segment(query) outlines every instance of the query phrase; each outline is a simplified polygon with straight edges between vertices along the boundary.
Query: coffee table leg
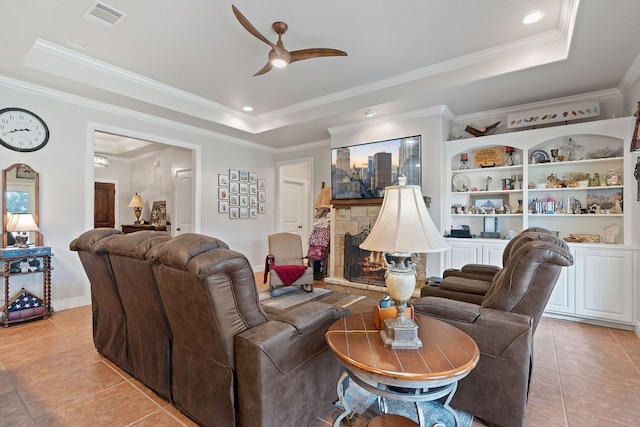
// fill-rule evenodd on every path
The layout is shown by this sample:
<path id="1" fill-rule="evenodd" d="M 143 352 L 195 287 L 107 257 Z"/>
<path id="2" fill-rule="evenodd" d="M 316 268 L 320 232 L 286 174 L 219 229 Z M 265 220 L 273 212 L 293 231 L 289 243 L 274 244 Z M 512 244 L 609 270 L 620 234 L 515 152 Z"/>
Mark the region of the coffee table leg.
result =
<path id="1" fill-rule="evenodd" d="M 339 427 L 342 419 L 346 418 L 352 412 L 345 398 L 344 399 L 345 393 L 343 382 L 349 378 L 348 372 L 343 372 L 339 378 L 337 385 L 337 392 L 339 399 L 340 405 L 344 411 L 334 422 L 332 427 Z"/>

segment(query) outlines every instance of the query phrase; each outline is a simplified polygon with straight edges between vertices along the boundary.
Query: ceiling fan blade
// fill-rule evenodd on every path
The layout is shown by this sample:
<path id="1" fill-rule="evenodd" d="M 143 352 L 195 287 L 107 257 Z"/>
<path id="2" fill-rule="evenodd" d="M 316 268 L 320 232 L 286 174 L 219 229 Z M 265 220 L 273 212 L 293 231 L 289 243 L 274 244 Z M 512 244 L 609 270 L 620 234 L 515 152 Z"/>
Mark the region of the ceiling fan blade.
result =
<path id="1" fill-rule="evenodd" d="M 347 56 L 346 52 L 340 50 L 327 48 L 312 48 L 308 49 L 297 50 L 290 52 L 291 58 L 290 63 L 302 60 L 320 57 L 341 56 Z"/>
<path id="2" fill-rule="evenodd" d="M 266 73 L 272 69 L 273 67 L 271 63 L 272 62 L 266 62 L 268 63 L 252 76 L 258 76 Z"/>
<path id="3" fill-rule="evenodd" d="M 233 12 L 238 20 L 245 29 L 250 33 L 260 40 L 271 46 L 271 47 L 275 49 L 276 45 L 270 41 L 257 30 L 239 10 L 233 5 L 232 6 Z"/>

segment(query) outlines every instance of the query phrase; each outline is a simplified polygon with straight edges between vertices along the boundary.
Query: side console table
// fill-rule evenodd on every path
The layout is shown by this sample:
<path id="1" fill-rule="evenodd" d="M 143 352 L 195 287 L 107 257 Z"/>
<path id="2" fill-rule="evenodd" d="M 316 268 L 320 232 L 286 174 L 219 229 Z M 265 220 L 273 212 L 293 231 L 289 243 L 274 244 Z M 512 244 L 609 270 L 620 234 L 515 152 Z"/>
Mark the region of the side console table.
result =
<path id="1" fill-rule="evenodd" d="M 155 226 L 151 224 L 134 224 L 132 225 L 122 225 L 121 227 L 123 233 L 127 234 L 139 231 L 147 230 L 156 231 L 167 231 L 167 226 Z"/>
<path id="2" fill-rule="evenodd" d="M 4 264 L 4 295 L 5 305 L 1 308 L 3 317 L 0 321 L 6 328 L 12 323 L 39 318 L 46 318 L 52 312 L 51 301 L 51 259 L 52 255 L 50 247 L 38 246 L 25 248 L 0 248 L 0 259 Z M 41 298 L 23 289 L 10 299 L 10 277 L 37 273 L 42 274 L 43 289 Z"/>

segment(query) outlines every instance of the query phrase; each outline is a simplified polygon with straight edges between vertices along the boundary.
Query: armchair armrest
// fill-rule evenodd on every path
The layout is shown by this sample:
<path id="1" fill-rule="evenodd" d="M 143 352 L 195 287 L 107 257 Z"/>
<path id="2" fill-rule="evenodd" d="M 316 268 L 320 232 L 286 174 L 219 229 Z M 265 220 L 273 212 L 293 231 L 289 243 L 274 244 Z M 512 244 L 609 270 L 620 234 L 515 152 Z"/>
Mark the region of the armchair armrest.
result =
<path id="1" fill-rule="evenodd" d="M 240 364 L 249 359 L 256 360 L 261 357 L 266 357 L 274 364 L 281 373 L 289 372 L 317 354 L 327 348 L 324 336 L 330 325 L 340 318 L 350 314 L 349 310 L 321 302 L 311 302 L 301 305 L 271 320 L 237 335 L 235 339 L 236 355 L 236 363 Z"/>
<path id="2" fill-rule="evenodd" d="M 526 343 L 531 340 L 533 333 L 533 320 L 531 316 L 493 309 L 484 308 L 479 305 L 437 297 L 421 297 L 414 304 L 414 308 L 418 313 L 439 319 L 453 325 L 467 333 L 477 344 L 482 354 L 498 357 L 503 357 L 515 343 L 524 338 Z"/>

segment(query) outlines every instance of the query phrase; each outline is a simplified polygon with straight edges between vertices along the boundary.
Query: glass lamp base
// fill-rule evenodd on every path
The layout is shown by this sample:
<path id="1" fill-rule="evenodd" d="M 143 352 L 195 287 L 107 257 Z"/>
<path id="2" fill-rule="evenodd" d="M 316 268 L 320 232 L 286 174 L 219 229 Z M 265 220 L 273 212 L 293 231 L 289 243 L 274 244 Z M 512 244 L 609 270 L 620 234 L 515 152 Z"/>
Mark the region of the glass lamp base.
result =
<path id="1" fill-rule="evenodd" d="M 418 327 L 413 320 L 405 318 L 399 319 L 401 318 L 388 318 L 384 320 L 385 325 L 384 329 L 379 332 L 385 344 L 389 346 L 393 349 L 417 349 L 422 347 L 422 343 L 418 336 Z"/>

